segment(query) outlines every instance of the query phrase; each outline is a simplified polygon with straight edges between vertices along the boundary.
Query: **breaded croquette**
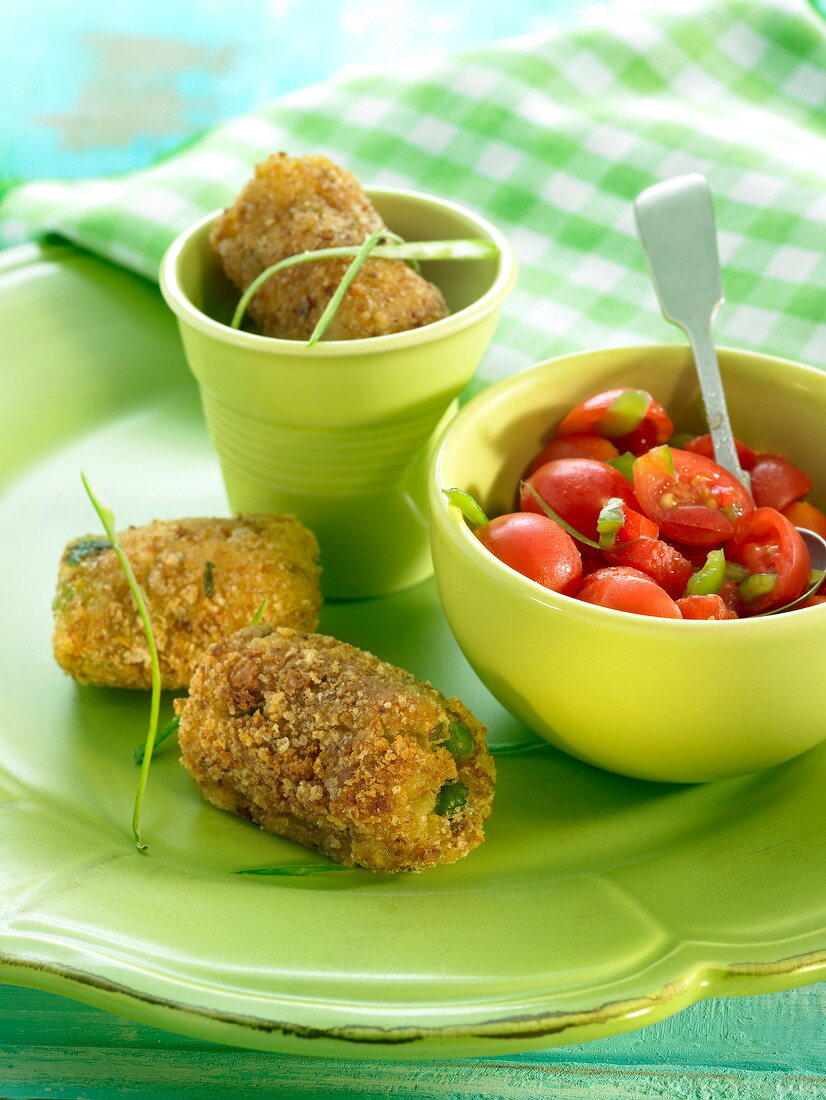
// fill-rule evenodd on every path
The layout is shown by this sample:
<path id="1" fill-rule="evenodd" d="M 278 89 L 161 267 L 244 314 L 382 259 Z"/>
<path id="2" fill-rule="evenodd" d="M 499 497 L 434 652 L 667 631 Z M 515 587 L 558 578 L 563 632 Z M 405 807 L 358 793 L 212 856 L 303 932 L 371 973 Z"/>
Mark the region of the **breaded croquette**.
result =
<path id="1" fill-rule="evenodd" d="M 266 621 L 302 629 L 315 628 L 321 601 L 316 538 L 291 515 L 245 515 L 236 519 L 196 518 L 153 522 L 141 527 L 130 527 L 118 536 L 146 598 L 157 643 L 163 688 L 185 688 L 206 649 L 217 640 L 251 622 L 262 601 L 266 600 Z M 87 536 L 68 543 L 61 561 L 55 602 L 54 654 L 59 665 L 82 684 L 147 690 L 151 684 L 150 657 L 136 607 L 113 549 L 103 537 Z"/>
<path id="2" fill-rule="evenodd" d="M 251 819 L 263 828 L 319 850 L 342 864 L 384 872 L 411 871 L 458 860 L 483 841 L 483 823 L 491 811 L 495 773 L 482 726 L 457 699 L 446 699 L 428 684 L 362 650 L 324 635 L 263 626 L 244 629 L 212 646 L 193 677 L 188 699 L 177 701 L 182 762 L 196 780 L 204 796 L 216 806 Z"/>
<path id="3" fill-rule="evenodd" d="M 210 240 L 230 280 L 242 291 L 266 268 L 289 256 L 306 251 L 339 246 L 358 246 L 384 224 L 352 174 L 320 156 L 291 157 L 279 152 L 256 166 L 255 175 L 231 206 L 218 217 L 212 229 Z M 371 337 L 416 328 L 447 316 L 448 310 L 441 291 L 399 260 L 369 259 L 347 291 L 323 338 L 337 340 Z M 251 300 L 248 311 L 265 336 L 307 341 L 350 264 L 350 259 L 330 259 L 295 265 L 273 275 Z"/>

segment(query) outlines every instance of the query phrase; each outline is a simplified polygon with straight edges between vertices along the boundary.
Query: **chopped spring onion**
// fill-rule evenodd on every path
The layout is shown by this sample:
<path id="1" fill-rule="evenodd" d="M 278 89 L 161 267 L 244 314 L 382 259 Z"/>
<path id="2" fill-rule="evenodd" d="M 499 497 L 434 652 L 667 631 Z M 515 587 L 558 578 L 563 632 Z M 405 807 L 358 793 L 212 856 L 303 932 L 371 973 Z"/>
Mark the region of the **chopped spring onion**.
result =
<path id="1" fill-rule="evenodd" d="M 636 456 L 628 450 L 620 454 L 616 457 L 608 460 L 607 464 L 618 470 L 627 480 L 633 481 L 633 465 L 636 460 Z"/>
<path id="2" fill-rule="evenodd" d="M 465 491 L 457 488 L 450 488 L 442 491 L 450 503 L 459 508 L 464 516 L 472 526 L 481 526 L 488 523 L 488 518 L 474 497 Z"/>
<path id="3" fill-rule="evenodd" d="M 599 547 L 604 550 L 611 550 L 615 548 L 618 534 L 625 520 L 625 505 L 621 498 L 611 497 L 606 502 L 601 509 L 597 521 L 597 529 L 599 536 Z"/>
<path id="4" fill-rule="evenodd" d="M 595 427 L 598 434 L 611 438 L 625 435 L 637 428 L 644 418 L 652 400 L 651 395 L 647 391 L 631 389 L 623 392 L 616 397 L 606 409 Z"/>

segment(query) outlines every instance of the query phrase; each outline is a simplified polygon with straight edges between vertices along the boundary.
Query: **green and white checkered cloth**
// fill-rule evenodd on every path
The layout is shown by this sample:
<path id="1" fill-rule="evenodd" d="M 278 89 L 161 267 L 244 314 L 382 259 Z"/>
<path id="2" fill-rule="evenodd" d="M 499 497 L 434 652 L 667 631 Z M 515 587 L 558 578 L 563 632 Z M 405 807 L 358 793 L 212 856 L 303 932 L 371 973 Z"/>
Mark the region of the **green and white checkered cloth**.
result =
<path id="1" fill-rule="evenodd" d="M 520 38 L 463 55 L 304 89 L 216 129 L 178 154 L 151 168 L 115 179 L 28 183 L 10 192 L 0 206 L 0 239 L 6 245 L 52 231 L 154 279 L 163 251 L 176 234 L 199 216 L 230 201 L 250 175 L 253 164 L 271 152 L 322 153 L 353 171 L 365 185 L 414 187 L 453 199 L 483 212 L 509 236 L 521 261 L 520 276 L 480 375 L 487 381 L 500 377 L 539 359 L 587 347 L 681 340 L 660 316 L 633 227 L 632 200 L 655 181 L 690 171 L 706 174 L 715 197 L 727 302 L 714 328 L 718 343 L 779 354 L 826 368 L 826 23 L 802 0 L 661 0 L 655 4 L 615 3 L 591 9 L 586 24 L 571 31 Z"/>

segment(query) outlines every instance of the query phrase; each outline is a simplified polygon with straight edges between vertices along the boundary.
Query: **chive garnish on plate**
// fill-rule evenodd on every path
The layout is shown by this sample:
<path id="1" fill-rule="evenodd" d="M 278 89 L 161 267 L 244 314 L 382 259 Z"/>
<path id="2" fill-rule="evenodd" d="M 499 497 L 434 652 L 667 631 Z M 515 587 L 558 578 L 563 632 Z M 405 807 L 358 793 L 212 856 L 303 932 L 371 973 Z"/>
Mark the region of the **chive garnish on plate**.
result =
<path id="1" fill-rule="evenodd" d="M 180 724 L 180 717 L 176 714 L 159 730 L 155 738 L 152 752 L 152 756 L 161 744 L 177 732 Z M 258 606 L 250 622 L 251 626 L 260 625 L 268 600 L 266 596 Z M 145 756 L 146 748 L 145 744 L 141 744 L 132 750 L 136 765 L 142 764 Z M 205 589 L 206 587 L 206 572 L 205 574 Z M 208 567 L 213 563 L 207 563 Z M 208 596 L 212 595 L 207 591 Z"/>
<path id="2" fill-rule="evenodd" d="M 175 715 L 159 730 L 155 739 L 153 747 L 153 755 L 164 741 L 168 739 L 174 734 L 176 734 L 180 724 L 180 719 L 178 715 Z M 142 764 L 145 754 L 145 745 L 143 743 L 132 750 L 136 765 Z"/>
<path id="3" fill-rule="evenodd" d="M 144 594 L 118 538 L 114 515 L 98 498 L 87 480 L 85 473 L 81 472 L 81 479 L 86 492 L 102 524 L 117 558 L 137 608 L 150 656 L 151 670 L 151 693 L 149 722 L 144 748 L 144 752 L 132 816 L 132 832 L 138 850 L 144 853 L 149 847 L 142 842 L 140 831 L 140 818 L 151 759 L 157 733 L 160 701 L 161 679 L 158 652 L 150 615 Z"/>
<path id="4" fill-rule="evenodd" d="M 278 876 L 304 876 L 326 872 L 349 872 L 357 869 L 340 865 L 326 864 L 308 865 L 288 864 L 266 868 L 240 869 L 231 873 L 241 875 Z"/>

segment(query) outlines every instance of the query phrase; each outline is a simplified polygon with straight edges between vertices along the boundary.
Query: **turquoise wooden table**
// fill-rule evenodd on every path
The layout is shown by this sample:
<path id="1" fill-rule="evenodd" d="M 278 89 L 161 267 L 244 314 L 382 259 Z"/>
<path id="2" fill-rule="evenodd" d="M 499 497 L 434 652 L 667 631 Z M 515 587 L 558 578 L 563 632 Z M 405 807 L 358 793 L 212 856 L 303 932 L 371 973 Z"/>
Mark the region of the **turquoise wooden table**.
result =
<path id="1" fill-rule="evenodd" d="M 201 129 L 285 91 L 366 63 L 465 47 L 572 21 L 586 4 L 513 0 L 508 4 L 398 2 L 390 15 L 374 2 L 321 1 L 326 33 L 318 35 L 318 6 L 310 14 L 300 0 L 239 0 L 230 7 L 218 4 L 110 5 L 106 10 L 83 0 L 70 7 L 54 2 L 34 14 L 22 4 L 6 15 L 0 62 L 15 78 L 2 94 L 3 120 L 0 172 L 5 179 L 126 172 L 169 152 Z M 223 1047 L 161 1031 L 58 996 L 11 986 L 0 986 L 0 1098 L 202 1097 L 212 1095 L 302 1097 L 523 1097 L 704 1100 L 815 1100 L 826 1097 L 826 986 L 820 984 L 776 994 L 705 1001 L 646 1029 L 609 1039 L 507 1058 L 419 1062 L 317 1060 Z"/>
<path id="2" fill-rule="evenodd" d="M 0 986 L 0 1095 L 4 1098 L 53 1098 L 57 1100 L 113 1100 L 117 1097 L 176 1097 L 187 1100 L 208 1096 L 303 1098 L 317 1096 L 337 1100 L 359 1096 L 365 1100 L 415 1096 L 422 1100 L 484 1097 L 499 1100 L 583 1100 L 821 1100 L 826 1094 L 826 1069 L 824 1065 L 826 988 L 815 986 L 780 994 L 728 999 L 695 1005 L 659 1024 L 618 1038 L 508 1058 L 420 1062 L 321 1060 L 265 1054 L 212 1045 L 159 1031 L 55 996 Z"/>

